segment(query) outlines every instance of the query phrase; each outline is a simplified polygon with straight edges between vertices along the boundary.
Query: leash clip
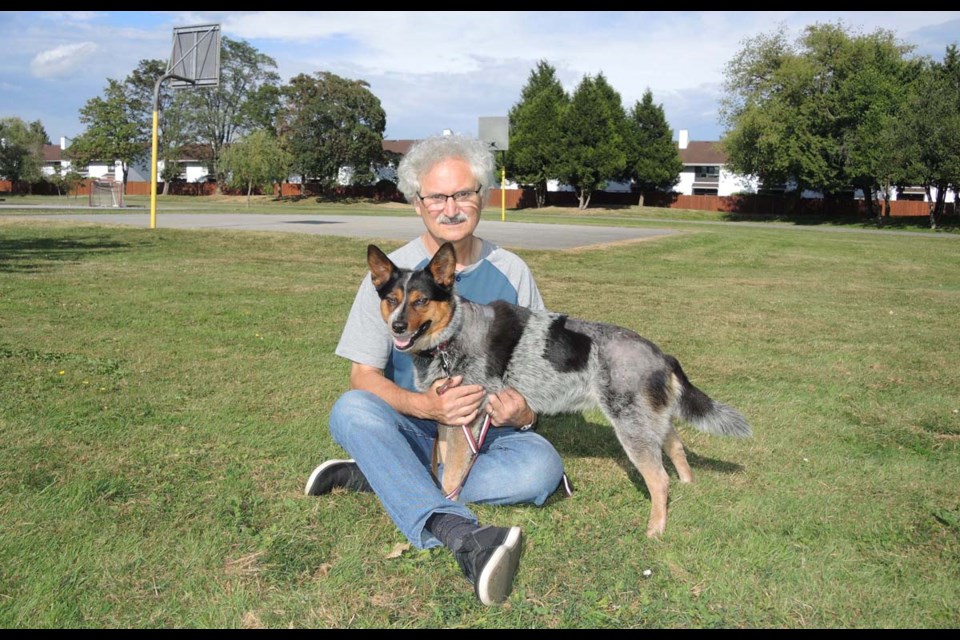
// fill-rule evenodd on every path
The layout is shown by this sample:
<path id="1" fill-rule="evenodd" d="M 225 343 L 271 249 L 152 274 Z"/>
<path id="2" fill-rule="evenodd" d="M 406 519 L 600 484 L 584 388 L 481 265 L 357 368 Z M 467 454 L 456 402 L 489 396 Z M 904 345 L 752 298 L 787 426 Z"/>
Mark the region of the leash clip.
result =
<path id="1" fill-rule="evenodd" d="M 449 357 L 445 350 L 438 350 L 438 354 L 440 358 L 440 363 L 444 374 L 448 377 L 450 376 L 451 372 Z"/>

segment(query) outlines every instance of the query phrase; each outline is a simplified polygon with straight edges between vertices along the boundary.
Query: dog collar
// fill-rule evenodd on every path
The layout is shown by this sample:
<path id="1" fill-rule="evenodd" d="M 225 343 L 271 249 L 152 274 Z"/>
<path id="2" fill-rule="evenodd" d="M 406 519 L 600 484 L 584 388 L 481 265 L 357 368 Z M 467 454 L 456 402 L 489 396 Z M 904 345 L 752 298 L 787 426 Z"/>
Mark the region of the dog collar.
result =
<path id="1" fill-rule="evenodd" d="M 439 355 L 441 363 L 441 367 L 443 370 L 445 375 L 449 376 L 451 373 L 449 359 L 446 350 L 449 344 L 449 340 L 439 344 L 433 348 L 423 352 L 421 352 L 421 355 L 432 359 L 435 355 Z"/>

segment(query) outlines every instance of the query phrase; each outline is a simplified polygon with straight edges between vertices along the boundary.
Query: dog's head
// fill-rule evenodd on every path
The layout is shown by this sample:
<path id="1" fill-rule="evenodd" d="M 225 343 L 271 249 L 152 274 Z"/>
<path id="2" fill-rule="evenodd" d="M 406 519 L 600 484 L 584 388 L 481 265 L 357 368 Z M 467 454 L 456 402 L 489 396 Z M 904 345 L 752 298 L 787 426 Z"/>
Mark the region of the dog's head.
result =
<path id="1" fill-rule="evenodd" d="M 397 349 L 419 353 L 433 348 L 445 340 L 443 332 L 451 322 L 457 304 L 454 290 L 456 263 L 456 256 L 452 243 L 444 243 L 425 268 L 418 270 L 399 269 L 376 245 L 368 245 L 367 259 L 373 284 L 381 300 L 380 307 L 382 316 L 390 329 Z"/>

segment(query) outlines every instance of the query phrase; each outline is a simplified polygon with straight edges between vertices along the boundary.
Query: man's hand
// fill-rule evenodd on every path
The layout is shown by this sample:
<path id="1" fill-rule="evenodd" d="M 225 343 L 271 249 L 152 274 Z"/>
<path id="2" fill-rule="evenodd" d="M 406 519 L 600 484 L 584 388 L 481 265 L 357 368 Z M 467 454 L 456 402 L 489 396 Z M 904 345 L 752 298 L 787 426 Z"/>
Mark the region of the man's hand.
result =
<path id="1" fill-rule="evenodd" d="M 516 390 L 508 387 L 495 394 L 488 395 L 487 400 L 486 411 L 491 418 L 491 423 L 495 426 L 521 426 L 530 424 L 535 420 L 536 416 L 533 410 L 529 408 L 523 396 Z"/>
<path id="2" fill-rule="evenodd" d="M 480 406 L 484 398 L 484 388 L 480 385 L 461 385 L 463 377 L 460 375 L 436 381 L 423 395 L 428 408 L 429 417 L 439 423 L 446 425 L 469 425 L 477 418 Z"/>

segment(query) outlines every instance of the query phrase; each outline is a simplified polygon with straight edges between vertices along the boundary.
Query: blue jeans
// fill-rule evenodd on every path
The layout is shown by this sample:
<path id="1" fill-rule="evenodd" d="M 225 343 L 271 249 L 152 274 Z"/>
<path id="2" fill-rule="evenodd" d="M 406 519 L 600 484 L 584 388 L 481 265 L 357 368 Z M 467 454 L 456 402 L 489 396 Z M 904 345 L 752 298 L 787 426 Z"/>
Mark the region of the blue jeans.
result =
<path id="1" fill-rule="evenodd" d="M 418 549 L 426 549 L 442 544 L 425 527 L 428 518 L 435 513 L 453 513 L 477 523 L 477 516 L 466 507 L 465 502 L 506 505 L 529 503 L 541 506 L 558 487 L 563 475 L 562 458 L 546 439 L 532 431 L 522 432 L 512 428 L 491 428 L 457 501 L 446 498 L 431 471 L 432 449 L 437 430 L 436 422 L 409 417 L 398 412 L 376 395 L 365 391 L 352 390 L 343 394 L 333 406 L 330 418 L 330 428 L 333 438 L 356 462 L 391 518 L 410 543 Z"/>

